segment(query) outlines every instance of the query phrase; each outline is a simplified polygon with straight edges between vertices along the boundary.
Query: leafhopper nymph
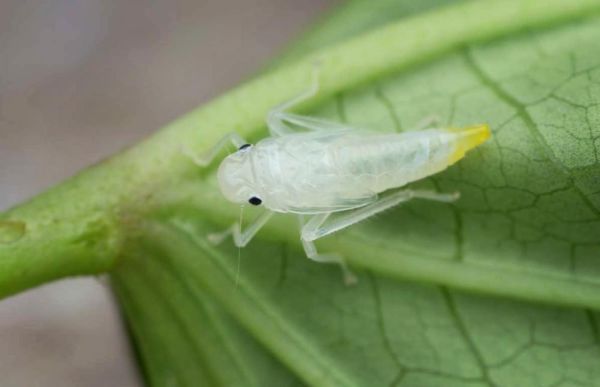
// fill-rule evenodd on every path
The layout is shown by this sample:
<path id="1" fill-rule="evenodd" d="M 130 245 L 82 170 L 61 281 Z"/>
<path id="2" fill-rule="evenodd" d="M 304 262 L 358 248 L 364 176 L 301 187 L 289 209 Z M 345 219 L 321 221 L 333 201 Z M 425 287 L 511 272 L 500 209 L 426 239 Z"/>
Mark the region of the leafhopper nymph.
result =
<path id="1" fill-rule="evenodd" d="M 235 246 L 244 247 L 275 213 L 293 213 L 299 216 L 301 224 L 300 238 L 307 256 L 315 261 L 341 264 L 346 284 L 356 281 L 340 255 L 334 253 L 320 254 L 313 241 L 338 231 L 397 205 L 415 198 L 444 202 L 451 202 L 459 198 L 459 193 L 439 193 L 433 191 L 402 189 L 405 185 L 437 173 L 463 158 L 467 151 L 485 142 L 491 135 L 488 125 L 482 124 L 461 128 L 433 128 L 397 133 L 385 133 L 360 129 L 336 122 L 289 113 L 288 109 L 318 93 L 318 84 L 316 80 L 311 88 L 294 98 L 272 109 L 267 117 L 267 125 L 271 136 L 251 145 L 235 133 L 228 134 L 203 157 L 194 157 L 195 162 L 202 166 L 207 166 L 224 146 L 233 143 L 238 150 L 224 159 L 218 170 L 218 180 L 222 194 L 234 203 L 262 206 L 266 209 L 252 224 L 242 231 L 238 221 L 224 232 L 210 235 L 215 243 L 232 234 Z"/>

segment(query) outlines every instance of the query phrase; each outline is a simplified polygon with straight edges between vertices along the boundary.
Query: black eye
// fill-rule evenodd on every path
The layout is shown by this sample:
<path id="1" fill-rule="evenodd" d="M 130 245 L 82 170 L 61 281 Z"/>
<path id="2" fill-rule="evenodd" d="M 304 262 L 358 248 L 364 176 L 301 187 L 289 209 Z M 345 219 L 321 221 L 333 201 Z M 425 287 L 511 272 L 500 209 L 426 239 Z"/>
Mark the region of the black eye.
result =
<path id="1" fill-rule="evenodd" d="M 238 150 L 242 150 L 247 148 L 251 146 L 251 144 L 244 144 L 240 146 Z"/>
<path id="2" fill-rule="evenodd" d="M 256 197 L 252 197 L 249 199 L 249 203 L 256 206 L 260 205 L 262 202 L 262 200 L 260 198 Z"/>

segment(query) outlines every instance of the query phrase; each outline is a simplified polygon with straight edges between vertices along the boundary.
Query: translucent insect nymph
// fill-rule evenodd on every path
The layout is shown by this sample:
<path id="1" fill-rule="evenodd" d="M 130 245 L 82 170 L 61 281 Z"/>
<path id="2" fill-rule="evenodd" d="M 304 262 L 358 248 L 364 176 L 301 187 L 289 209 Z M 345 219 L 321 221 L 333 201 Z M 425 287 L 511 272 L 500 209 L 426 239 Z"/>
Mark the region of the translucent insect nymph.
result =
<path id="1" fill-rule="evenodd" d="M 339 254 L 318 254 L 314 241 L 413 198 L 450 202 L 459 198 L 458 193 L 441 193 L 430 191 L 402 189 L 405 185 L 442 171 L 465 156 L 466 152 L 487 140 L 491 134 L 488 125 L 484 124 L 461 128 L 433 128 L 397 133 L 385 133 L 354 128 L 340 123 L 289 113 L 286 110 L 318 93 L 318 83 L 314 82 L 313 87 L 295 98 L 272 109 L 267 118 L 267 124 L 271 135 L 252 146 L 235 133 L 227 134 L 206 156 L 194 158 L 197 164 L 207 166 L 222 148 L 231 142 L 239 149 L 223 160 L 218 171 L 218 181 L 223 195 L 234 203 L 264 206 L 265 210 L 254 222 L 243 231 L 237 222 L 224 232 L 212 235 L 212 241 L 219 242 L 231 234 L 237 247 L 245 246 L 275 212 L 299 214 L 301 224 L 301 241 L 308 257 L 319 262 L 338 263 L 343 267 L 346 283 L 356 281 Z M 305 216 L 311 217 L 305 222 Z"/>

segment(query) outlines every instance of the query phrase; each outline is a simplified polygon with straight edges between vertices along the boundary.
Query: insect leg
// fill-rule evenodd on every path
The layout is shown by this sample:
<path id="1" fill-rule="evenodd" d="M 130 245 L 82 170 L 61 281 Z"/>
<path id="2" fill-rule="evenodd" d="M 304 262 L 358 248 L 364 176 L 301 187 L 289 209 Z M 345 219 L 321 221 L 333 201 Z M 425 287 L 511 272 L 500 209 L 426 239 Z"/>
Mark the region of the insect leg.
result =
<path id="1" fill-rule="evenodd" d="M 320 263 L 331 263 L 338 264 L 342 270 L 343 277 L 345 285 L 352 285 L 357 283 L 357 278 L 348 267 L 343 257 L 338 254 L 333 253 L 319 254 L 313 241 L 306 240 L 302 237 L 301 239 L 303 247 L 308 258 Z M 329 217 L 330 213 L 325 213 L 313 216 L 305 226 L 301 215 L 300 221 L 303 230 L 307 227 L 317 227 L 325 221 Z"/>
<path id="2" fill-rule="evenodd" d="M 318 72 L 318 68 L 316 65 L 313 71 L 313 78 L 311 87 L 295 97 L 273 108 L 269 113 L 267 117 L 267 122 L 271 135 L 276 136 L 280 136 L 296 132 L 289 124 L 296 125 L 305 129 L 317 131 L 324 130 L 339 130 L 350 129 L 347 125 L 323 119 L 295 114 L 286 112 L 287 110 L 316 95 L 319 89 Z"/>
<path id="3" fill-rule="evenodd" d="M 319 69 L 316 65 L 314 68 L 313 66 L 312 79 L 311 86 L 307 89 L 291 99 L 273 107 L 269 113 L 283 112 L 289 109 L 314 96 L 318 93 L 319 89 L 319 79 L 318 81 L 319 73 Z"/>
<path id="4" fill-rule="evenodd" d="M 189 157 L 193 160 L 195 164 L 199 166 L 204 167 L 208 166 L 216 157 L 223 148 L 232 143 L 236 148 L 238 148 L 247 143 L 244 139 L 235 132 L 232 132 L 227 134 L 222 138 L 210 149 L 201 155 L 197 155 L 192 152 L 187 146 L 183 145 L 182 148 L 182 153 Z"/>
<path id="5" fill-rule="evenodd" d="M 426 190 L 410 190 L 411 194 L 413 198 L 416 198 L 429 200 L 449 203 L 450 202 L 454 202 L 460 198 L 460 192 L 456 191 L 451 193 L 442 193 L 434 191 Z"/>
<path id="6" fill-rule="evenodd" d="M 440 117 L 436 115 L 430 115 L 417 122 L 412 128 L 411 131 L 415 131 L 427 129 L 436 128 L 440 126 L 441 122 Z"/>
<path id="7" fill-rule="evenodd" d="M 347 130 L 351 128 L 348 125 L 315 117 L 305 116 L 284 112 L 278 112 L 277 116 L 280 121 L 290 123 L 309 130 L 318 131 L 325 130 L 329 131 L 342 130 Z"/>
<path id="8" fill-rule="evenodd" d="M 445 202 L 451 202 L 457 200 L 459 196 L 458 192 L 452 193 L 440 193 L 432 191 L 422 190 L 402 190 L 382 197 L 372 203 L 333 217 L 331 217 L 331 213 L 324 213 L 316 215 L 309 220 L 306 224 L 303 224 L 301 232 L 301 239 L 306 253 L 309 258 L 319 262 L 336 263 L 340 264 L 344 273 L 345 281 L 351 283 L 357 280 L 349 270 L 342 257 L 336 254 L 319 254 L 316 249 L 314 241 L 318 239 L 341 230 L 406 201 L 416 198 Z"/>
<path id="9" fill-rule="evenodd" d="M 403 190 L 379 198 L 371 204 L 352 210 L 343 213 L 326 222 L 326 219 L 318 225 L 310 222 L 302 229 L 302 238 L 306 240 L 313 241 L 325 236 L 336 232 L 359 222 L 387 209 L 395 206 L 402 202 L 412 199 L 412 191 Z"/>
<path id="10" fill-rule="evenodd" d="M 270 211 L 265 211 L 251 224 L 242 232 L 240 223 L 236 222 L 223 232 L 217 233 L 212 233 L 207 236 L 210 242 L 216 245 L 222 243 L 229 235 L 233 235 L 233 240 L 236 247 L 245 247 L 262 227 L 267 223 L 274 213 Z"/>
<path id="11" fill-rule="evenodd" d="M 432 191 L 422 190 L 401 190 L 379 198 L 374 202 L 365 206 L 336 215 L 330 219 L 325 218 L 319 223 L 313 221 L 314 218 L 303 227 L 302 232 L 302 236 L 303 240 L 313 241 L 325 236 L 336 232 L 368 218 L 378 213 L 386 210 L 406 201 L 417 198 L 443 202 L 451 202 L 457 200 L 459 196 L 458 192 L 450 193 L 440 193 Z"/>

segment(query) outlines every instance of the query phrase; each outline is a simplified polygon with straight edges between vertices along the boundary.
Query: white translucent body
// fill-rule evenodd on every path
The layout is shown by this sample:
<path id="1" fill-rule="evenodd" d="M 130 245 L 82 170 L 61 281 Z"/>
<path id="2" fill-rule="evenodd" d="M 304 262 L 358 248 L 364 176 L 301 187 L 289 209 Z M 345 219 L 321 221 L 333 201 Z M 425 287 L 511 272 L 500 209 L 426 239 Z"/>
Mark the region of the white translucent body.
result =
<path id="1" fill-rule="evenodd" d="M 406 189 L 396 189 L 441 171 L 462 158 L 466 152 L 484 142 L 491 135 L 487 124 L 463 128 L 433 129 L 400 133 L 385 133 L 356 129 L 335 122 L 284 112 L 289 108 L 315 94 L 319 88 L 316 80 L 311 89 L 273 109 L 266 120 L 271 136 L 260 141 L 255 145 L 246 144 L 245 140 L 235 133 L 228 134 L 201 158 L 188 153 L 198 165 L 207 166 L 218 154 L 219 150 L 230 142 L 240 149 L 224 159 L 218 170 L 219 185 L 224 197 L 233 202 L 243 204 L 248 203 L 265 206 L 266 210 L 243 231 L 238 221 L 224 232 L 209 235 L 209 239 L 217 244 L 231 234 L 236 246 L 244 247 L 268 221 L 275 212 L 298 214 L 301 226 L 301 242 L 308 257 L 319 262 L 340 264 L 343 270 L 345 282 L 352 283 L 356 281 L 342 257 L 335 253 L 319 254 L 313 241 L 338 231 L 397 205 L 415 198 L 450 203 L 458 198 L 458 194 Z M 307 221 L 304 215 L 311 215 Z"/>
<path id="2" fill-rule="evenodd" d="M 260 197 L 264 206 L 273 211 L 285 213 L 310 214 L 341 211 L 362 206 L 376 199 L 378 194 L 389 189 L 400 187 L 443 170 L 454 161 L 452 157 L 462 145 L 465 136 L 463 132 L 438 129 L 411 132 L 386 134 L 352 129 L 329 131 L 315 131 L 295 133 L 279 137 L 270 137 L 227 157 L 222 163 L 218 174 L 221 190 L 226 197 L 235 202 L 246 203 L 251 196 Z"/>

